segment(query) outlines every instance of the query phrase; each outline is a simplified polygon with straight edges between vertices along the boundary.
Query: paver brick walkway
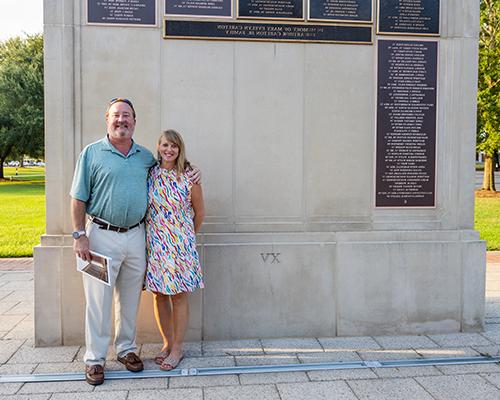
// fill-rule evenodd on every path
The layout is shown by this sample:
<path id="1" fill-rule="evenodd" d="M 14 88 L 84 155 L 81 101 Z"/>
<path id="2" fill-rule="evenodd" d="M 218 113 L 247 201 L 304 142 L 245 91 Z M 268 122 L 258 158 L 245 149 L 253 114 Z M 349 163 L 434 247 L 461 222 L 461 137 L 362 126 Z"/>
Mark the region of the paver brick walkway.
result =
<path id="1" fill-rule="evenodd" d="M 0 383 L 0 400 L 10 399 L 57 400 L 66 399 L 139 400 L 143 399 L 192 400 L 217 400 L 222 399 L 253 400 L 295 400 L 304 399 L 361 400 L 413 400 L 471 400 L 500 400 L 500 364 L 475 364 L 477 365 L 385 368 L 211 376 L 200 376 L 121 380 L 107 380 L 102 386 L 94 387 L 82 382 L 22 383 Z M 324 362 L 417 359 L 421 358 L 477 356 L 481 354 L 500 355 L 500 252 L 489 252 L 488 257 L 486 295 L 486 328 L 484 332 L 440 335 L 273 339 L 262 339 L 188 343 L 185 348 L 186 358 L 181 362 L 180 368 L 213 367 Z M 84 348 L 77 346 L 33 348 L 33 264 L 31 259 L 0 259 L 0 375 L 40 373 L 83 372 L 82 356 Z M 157 369 L 152 359 L 160 348 L 159 344 L 148 343 L 140 345 L 140 355 L 145 361 L 146 369 Z M 124 370 L 111 353 L 106 365 L 106 370 Z"/>
<path id="2" fill-rule="evenodd" d="M 29 271 L 33 270 L 33 258 L 0 258 L 0 271 Z"/>

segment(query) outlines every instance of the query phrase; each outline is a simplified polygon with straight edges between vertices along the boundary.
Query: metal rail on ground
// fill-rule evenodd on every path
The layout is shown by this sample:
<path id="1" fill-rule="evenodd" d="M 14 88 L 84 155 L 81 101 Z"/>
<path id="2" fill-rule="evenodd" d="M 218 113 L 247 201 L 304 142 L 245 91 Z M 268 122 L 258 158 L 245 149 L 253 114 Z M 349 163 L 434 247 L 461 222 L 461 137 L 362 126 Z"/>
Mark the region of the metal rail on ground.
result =
<path id="1" fill-rule="evenodd" d="M 106 380 L 129 379 L 160 378 L 190 376 L 204 376 L 238 374 L 272 373 L 329 370 L 408 367 L 475 364 L 492 363 L 500 363 L 500 356 L 482 356 L 480 357 L 446 358 L 413 359 L 407 360 L 379 361 L 364 361 L 298 364 L 278 365 L 265 365 L 247 366 L 177 369 L 171 371 L 151 370 L 145 370 L 138 373 L 134 373 L 127 371 L 106 371 Z M 0 383 L 39 382 L 74 381 L 84 381 L 86 376 L 82 373 L 55 373 L 51 374 L 0 375 Z"/>

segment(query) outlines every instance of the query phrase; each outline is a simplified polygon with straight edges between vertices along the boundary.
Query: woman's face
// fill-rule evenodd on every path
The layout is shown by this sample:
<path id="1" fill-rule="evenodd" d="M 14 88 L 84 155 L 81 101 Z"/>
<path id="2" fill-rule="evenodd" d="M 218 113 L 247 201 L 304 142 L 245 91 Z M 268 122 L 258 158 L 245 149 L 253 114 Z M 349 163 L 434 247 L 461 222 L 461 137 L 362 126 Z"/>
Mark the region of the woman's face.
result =
<path id="1" fill-rule="evenodd" d="M 177 144 L 163 137 L 162 136 L 159 146 L 158 150 L 161 156 L 163 162 L 170 163 L 175 163 L 176 160 L 179 154 L 179 148 Z"/>

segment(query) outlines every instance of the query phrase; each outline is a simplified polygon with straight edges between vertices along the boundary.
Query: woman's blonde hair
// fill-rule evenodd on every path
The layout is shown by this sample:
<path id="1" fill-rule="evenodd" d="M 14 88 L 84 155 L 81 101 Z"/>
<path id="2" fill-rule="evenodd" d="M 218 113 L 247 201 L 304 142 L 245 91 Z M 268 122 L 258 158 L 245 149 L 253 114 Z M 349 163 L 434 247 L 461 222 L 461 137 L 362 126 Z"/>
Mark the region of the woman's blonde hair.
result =
<path id="1" fill-rule="evenodd" d="M 179 178 L 187 169 L 191 169 L 190 163 L 186 159 L 185 147 L 184 142 L 181 135 L 176 131 L 172 129 L 168 129 L 170 130 L 163 131 L 159 137 L 157 145 L 157 158 L 160 165 L 162 160 L 159 148 L 162 138 L 171 142 L 175 143 L 179 149 L 179 153 L 177 158 L 175 162 L 175 170 Z"/>

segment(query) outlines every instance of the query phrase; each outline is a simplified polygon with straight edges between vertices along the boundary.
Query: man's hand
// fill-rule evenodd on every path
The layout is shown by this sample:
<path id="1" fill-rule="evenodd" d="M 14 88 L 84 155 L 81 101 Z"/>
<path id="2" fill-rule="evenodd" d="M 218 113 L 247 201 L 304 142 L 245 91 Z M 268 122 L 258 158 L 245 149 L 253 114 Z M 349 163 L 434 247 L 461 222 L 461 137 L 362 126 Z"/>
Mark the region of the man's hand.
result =
<path id="1" fill-rule="evenodd" d="M 187 171 L 188 176 L 191 181 L 195 184 L 201 184 L 201 171 L 198 167 L 193 165 L 191 170 Z"/>
<path id="2" fill-rule="evenodd" d="M 71 213 L 74 231 L 85 231 L 86 203 L 82 201 L 72 198 L 71 201 Z M 89 250 L 89 240 L 87 236 L 83 235 L 78 238 L 79 239 L 74 239 L 73 249 L 74 249 L 76 255 L 82 259 L 89 262 L 91 261 L 91 256 Z"/>
<path id="3" fill-rule="evenodd" d="M 89 248 L 89 240 L 87 236 L 82 236 L 79 238 L 74 240 L 74 242 L 73 247 L 76 255 L 85 261 L 91 262 L 91 256 Z"/>

